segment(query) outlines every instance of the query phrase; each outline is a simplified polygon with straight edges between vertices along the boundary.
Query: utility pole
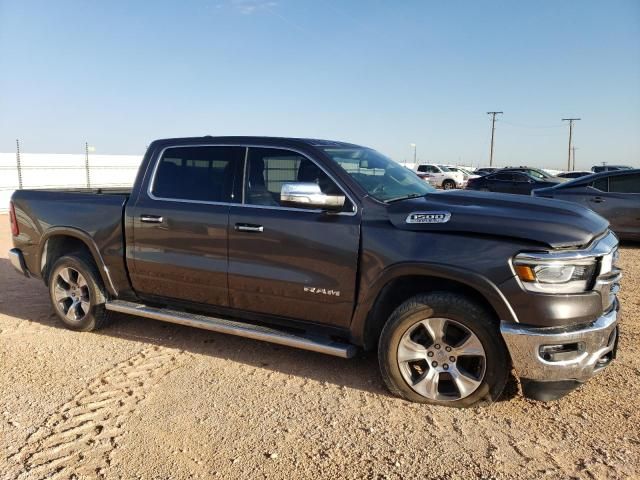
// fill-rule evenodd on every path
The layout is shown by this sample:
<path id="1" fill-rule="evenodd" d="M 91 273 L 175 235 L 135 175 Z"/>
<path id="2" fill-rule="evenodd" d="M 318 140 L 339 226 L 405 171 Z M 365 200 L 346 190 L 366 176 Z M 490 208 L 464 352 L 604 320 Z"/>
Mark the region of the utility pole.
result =
<path id="1" fill-rule="evenodd" d="M 417 156 L 417 146 L 415 143 L 411 143 L 410 145 L 413 149 L 413 157 L 414 169 L 416 168 Z"/>
<path id="2" fill-rule="evenodd" d="M 575 171 L 576 169 L 576 156 L 575 152 L 578 148 L 574 146 L 572 148 L 572 170 Z"/>
<path id="3" fill-rule="evenodd" d="M 487 114 L 492 115 L 492 131 L 491 136 L 490 157 L 490 162 L 489 166 L 492 167 L 493 165 L 494 140 L 496 115 L 499 114 L 503 114 L 503 112 L 499 111 L 494 111 L 492 112 L 487 112 Z"/>
<path id="4" fill-rule="evenodd" d="M 88 142 L 85 142 L 85 162 L 86 182 L 86 187 L 90 189 L 90 180 L 89 159 L 89 147 Z"/>
<path id="5" fill-rule="evenodd" d="M 574 121 L 578 121 L 582 119 L 578 118 L 563 118 L 562 121 L 568 121 L 569 123 L 569 133 L 568 154 L 568 167 L 567 165 L 568 170 L 571 170 L 571 164 L 572 142 L 572 135 L 573 125 Z"/>
<path id="6" fill-rule="evenodd" d="M 22 189 L 23 185 L 22 176 L 21 163 L 20 148 L 20 144 L 19 139 L 16 139 L 16 159 L 18 178 L 18 183 L 19 189 Z"/>

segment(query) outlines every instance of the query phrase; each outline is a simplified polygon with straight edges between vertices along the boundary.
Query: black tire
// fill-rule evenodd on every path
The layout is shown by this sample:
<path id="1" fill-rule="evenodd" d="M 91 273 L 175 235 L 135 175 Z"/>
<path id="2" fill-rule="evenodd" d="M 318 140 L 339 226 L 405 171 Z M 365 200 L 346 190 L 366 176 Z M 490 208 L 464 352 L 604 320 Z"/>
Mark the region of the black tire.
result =
<path id="1" fill-rule="evenodd" d="M 449 179 L 445 180 L 444 180 L 442 185 L 444 190 L 455 189 L 456 187 L 456 185 L 454 181 Z"/>
<path id="2" fill-rule="evenodd" d="M 90 331 L 98 329 L 106 325 L 111 317 L 105 307 L 107 296 L 99 273 L 92 258 L 84 253 L 73 253 L 58 259 L 49 270 L 48 284 L 50 297 L 54 310 L 59 318 L 67 328 L 78 331 Z M 81 274 L 86 283 L 86 287 L 79 288 L 88 298 L 89 307 L 86 312 L 82 311 L 82 317 L 72 321 L 65 315 L 63 303 L 56 299 L 56 286 L 60 284 L 59 280 L 61 271 L 68 268 Z"/>
<path id="3" fill-rule="evenodd" d="M 511 367 L 508 353 L 501 337 L 496 319 L 483 307 L 464 295 L 447 292 L 433 292 L 418 295 L 404 302 L 392 314 L 383 329 L 379 340 L 378 355 L 382 377 L 389 390 L 394 394 L 410 401 L 461 408 L 474 406 L 480 403 L 490 403 L 499 398 L 507 382 Z M 446 324 L 456 327 L 462 326 L 475 335 L 482 345 L 485 356 L 481 360 L 483 367 L 483 378 L 478 377 L 479 386 L 465 398 L 438 400 L 431 399 L 416 392 L 403 377 L 397 356 L 401 339 L 422 320 L 430 318 L 442 318 L 454 320 Z"/>

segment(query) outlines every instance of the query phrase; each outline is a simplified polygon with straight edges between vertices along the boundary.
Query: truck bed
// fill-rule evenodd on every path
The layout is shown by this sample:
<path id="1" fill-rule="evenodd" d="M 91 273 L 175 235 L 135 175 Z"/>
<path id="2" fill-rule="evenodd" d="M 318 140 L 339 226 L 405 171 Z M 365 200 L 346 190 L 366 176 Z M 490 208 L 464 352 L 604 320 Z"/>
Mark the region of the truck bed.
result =
<path id="1" fill-rule="evenodd" d="M 128 285 L 124 257 L 123 212 L 131 190 L 126 188 L 92 188 L 94 189 L 17 190 L 11 198 L 20 227 L 20 233 L 16 240 L 23 252 L 27 267 L 33 275 L 39 276 L 41 268 L 40 262 L 47 239 L 54 235 L 65 235 L 84 239 L 99 254 L 108 270 L 110 279 L 108 283 Z"/>

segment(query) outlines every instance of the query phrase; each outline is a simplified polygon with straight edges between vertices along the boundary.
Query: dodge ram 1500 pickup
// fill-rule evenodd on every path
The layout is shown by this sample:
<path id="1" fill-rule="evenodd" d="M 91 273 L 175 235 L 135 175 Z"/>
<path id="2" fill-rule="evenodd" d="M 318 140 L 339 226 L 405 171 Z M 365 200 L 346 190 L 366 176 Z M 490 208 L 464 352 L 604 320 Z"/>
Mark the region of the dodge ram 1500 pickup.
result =
<path id="1" fill-rule="evenodd" d="M 457 191 L 437 192 L 414 173 L 371 149 L 347 143 L 309 138 L 208 137 L 156 140 L 148 148 L 131 191 L 101 189 L 73 191 L 17 190 L 11 198 L 10 213 L 14 248 L 8 253 L 14 266 L 21 274 L 45 280 L 57 317 L 72 330 L 88 331 L 101 327 L 117 312 L 252 338 L 348 358 L 363 350 L 376 349 L 383 380 L 393 393 L 411 401 L 465 407 L 498 398 L 514 368 L 526 396 L 540 400 L 557 399 L 596 374 L 611 362 L 617 349 L 617 297 L 621 272 L 616 265 L 618 241 L 605 219 L 579 205 L 554 200 L 481 192 Z"/>

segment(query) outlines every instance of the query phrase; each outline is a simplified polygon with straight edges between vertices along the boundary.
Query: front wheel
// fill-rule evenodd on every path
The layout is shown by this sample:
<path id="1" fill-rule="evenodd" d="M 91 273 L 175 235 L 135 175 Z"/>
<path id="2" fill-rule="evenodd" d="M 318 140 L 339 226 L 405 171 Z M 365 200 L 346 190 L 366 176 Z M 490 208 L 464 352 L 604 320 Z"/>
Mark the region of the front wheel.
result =
<path id="1" fill-rule="evenodd" d="M 384 327 L 380 337 L 378 354 L 382 376 L 388 388 L 397 395 L 412 401 L 457 407 L 469 407 L 484 401 L 490 402 L 498 398 L 506 384 L 510 369 L 509 357 L 493 318 L 484 308 L 463 295 L 446 292 L 435 292 L 418 295 L 406 301 L 395 310 Z"/>

